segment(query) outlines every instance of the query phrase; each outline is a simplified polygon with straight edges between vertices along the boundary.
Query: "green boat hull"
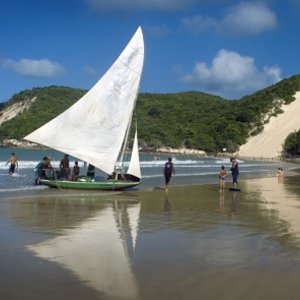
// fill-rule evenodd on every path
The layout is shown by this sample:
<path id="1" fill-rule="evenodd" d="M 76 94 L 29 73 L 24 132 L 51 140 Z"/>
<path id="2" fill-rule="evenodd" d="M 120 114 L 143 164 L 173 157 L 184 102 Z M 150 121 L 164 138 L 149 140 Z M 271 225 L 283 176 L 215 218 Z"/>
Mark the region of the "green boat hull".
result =
<path id="1" fill-rule="evenodd" d="M 134 187 L 139 185 L 140 183 L 141 182 L 124 181 L 116 180 L 98 181 L 100 182 L 92 181 L 77 181 L 61 180 L 43 179 L 39 182 L 44 185 L 55 188 L 68 189 L 94 190 L 112 190 L 110 191 L 122 190 Z"/>

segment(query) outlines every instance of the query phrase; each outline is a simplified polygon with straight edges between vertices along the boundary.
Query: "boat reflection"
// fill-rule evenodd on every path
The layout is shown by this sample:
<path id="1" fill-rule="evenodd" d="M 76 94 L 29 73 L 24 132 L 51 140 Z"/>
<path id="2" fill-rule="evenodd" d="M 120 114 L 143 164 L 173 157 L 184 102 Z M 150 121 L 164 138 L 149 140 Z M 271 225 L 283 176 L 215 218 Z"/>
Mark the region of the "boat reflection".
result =
<path id="1" fill-rule="evenodd" d="M 126 298 L 133 299 L 138 299 L 138 291 L 136 279 L 132 267 L 132 259 L 136 245 L 140 208 L 140 202 L 136 203 L 130 203 L 117 200 L 111 203 L 107 203 L 107 207 L 74 228 L 68 229 L 64 229 L 60 235 L 56 237 L 37 244 L 27 246 L 27 248 L 37 256 L 59 264 L 63 267 L 71 271 L 78 276 L 82 283 L 105 294 L 108 299 Z"/>

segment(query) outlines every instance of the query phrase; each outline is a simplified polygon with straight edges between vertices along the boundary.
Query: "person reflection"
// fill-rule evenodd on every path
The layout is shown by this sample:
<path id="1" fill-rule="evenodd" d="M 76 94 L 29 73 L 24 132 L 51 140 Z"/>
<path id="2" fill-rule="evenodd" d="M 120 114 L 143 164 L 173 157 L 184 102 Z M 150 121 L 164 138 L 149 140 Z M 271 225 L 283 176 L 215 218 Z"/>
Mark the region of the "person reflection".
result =
<path id="1" fill-rule="evenodd" d="M 169 198 L 169 194 L 167 190 L 165 190 L 164 207 L 164 215 L 165 215 L 167 220 L 169 220 L 171 216 L 172 212 L 172 205 Z"/>
<path id="2" fill-rule="evenodd" d="M 229 211 L 229 218 L 233 219 L 234 218 L 236 217 L 237 213 L 237 192 L 233 192 L 232 195 L 231 203 Z"/>
<path id="3" fill-rule="evenodd" d="M 219 203 L 220 211 L 224 211 L 223 210 L 225 206 L 225 196 L 224 189 L 220 189 L 220 199 Z"/>

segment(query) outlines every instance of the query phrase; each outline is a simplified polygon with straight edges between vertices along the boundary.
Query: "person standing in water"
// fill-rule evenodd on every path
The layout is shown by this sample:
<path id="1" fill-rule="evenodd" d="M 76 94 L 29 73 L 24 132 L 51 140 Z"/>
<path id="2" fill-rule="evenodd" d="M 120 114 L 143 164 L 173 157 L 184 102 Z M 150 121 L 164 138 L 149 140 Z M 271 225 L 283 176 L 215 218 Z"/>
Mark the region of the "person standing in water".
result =
<path id="1" fill-rule="evenodd" d="M 231 158 L 232 167 L 231 168 L 232 180 L 234 188 L 237 188 L 238 179 L 239 171 L 238 163 L 235 158 Z"/>
<path id="2" fill-rule="evenodd" d="M 9 172 L 10 175 L 13 175 L 15 171 L 16 166 L 18 170 L 18 165 L 17 158 L 14 152 L 12 152 L 10 157 L 6 163 L 6 165 L 10 163 Z"/>
<path id="3" fill-rule="evenodd" d="M 41 184 L 40 180 L 46 178 L 46 170 L 48 166 L 49 162 L 49 161 L 48 157 L 45 156 L 36 166 L 34 169 L 35 179 L 35 183 L 36 185 Z"/>
<path id="4" fill-rule="evenodd" d="M 277 175 L 278 179 L 278 183 L 282 182 L 284 175 L 284 173 L 283 168 L 279 167 L 278 170 Z"/>
<path id="5" fill-rule="evenodd" d="M 225 188 L 225 177 L 227 176 L 227 172 L 224 166 L 222 166 L 220 170 L 219 175 L 220 188 L 223 189 Z"/>
<path id="6" fill-rule="evenodd" d="M 167 162 L 165 164 L 163 173 L 165 178 L 165 187 L 168 191 L 169 183 L 173 174 L 175 174 L 175 168 L 171 157 L 169 157 Z"/>

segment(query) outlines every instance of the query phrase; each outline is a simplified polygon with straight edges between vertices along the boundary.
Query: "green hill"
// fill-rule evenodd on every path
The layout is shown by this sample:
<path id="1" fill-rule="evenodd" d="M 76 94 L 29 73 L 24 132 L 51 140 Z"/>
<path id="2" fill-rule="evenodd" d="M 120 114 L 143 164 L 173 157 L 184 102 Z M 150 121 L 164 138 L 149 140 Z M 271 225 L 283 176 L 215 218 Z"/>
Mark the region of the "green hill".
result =
<path id="1" fill-rule="evenodd" d="M 282 112 L 281 107 L 282 103 L 289 103 L 294 100 L 293 96 L 296 91 L 300 91 L 300 75 L 292 77 L 251 95 L 232 101 L 215 96 L 199 92 L 186 92 L 171 94 L 156 94 L 142 93 L 138 96 L 136 113 L 138 124 L 140 145 L 145 149 L 154 149 L 161 146 L 177 148 L 184 146 L 188 148 L 203 150 L 210 152 L 217 152 L 225 148 L 230 152 L 237 150 L 240 145 L 244 143 L 249 135 L 254 135 L 260 132 L 265 124 L 272 115 L 276 115 Z M 10 120 L 3 123 L 0 127 L 0 142 L 8 138 L 22 139 L 26 135 L 50 120 L 62 112 L 81 97 L 87 91 L 83 90 L 65 87 L 52 86 L 44 88 L 35 88 L 23 91 L 13 96 L 10 100 L 0 107 L 0 116 L 10 106 L 18 102 L 22 102 L 37 97 L 30 107 Z"/>

